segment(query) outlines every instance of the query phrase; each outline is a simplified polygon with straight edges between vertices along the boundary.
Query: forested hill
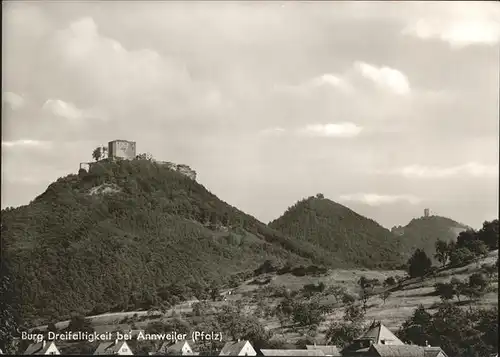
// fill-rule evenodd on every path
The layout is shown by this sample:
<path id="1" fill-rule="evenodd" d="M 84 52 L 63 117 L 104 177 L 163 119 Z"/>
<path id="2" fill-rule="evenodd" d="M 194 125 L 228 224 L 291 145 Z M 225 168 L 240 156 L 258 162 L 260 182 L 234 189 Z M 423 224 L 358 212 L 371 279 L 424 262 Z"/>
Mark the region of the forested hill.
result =
<path id="1" fill-rule="evenodd" d="M 435 252 L 435 245 L 437 240 L 451 241 L 456 240 L 460 232 L 470 228 L 465 225 L 448 218 L 439 216 L 431 216 L 412 219 L 405 227 L 395 227 L 391 230 L 397 235 L 400 236 L 400 240 L 404 247 L 404 251 L 410 254 L 417 249 L 423 249 L 429 257 L 433 257 Z"/>
<path id="2" fill-rule="evenodd" d="M 312 264 L 334 266 L 343 263 L 312 244 L 287 237 L 217 198 L 200 184 L 163 165 L 145 160 L 94 163 L 89 173 L 84 171 L 59 179 L 29 205 L 2 210 L 1 219 L 3 245 L 2 260 L 10 269 L 21 316 L 25 321 L 41 318 L 64 319 L 75 313 L 84 314 L 142 308 L 156 306 L 179 289 L 187 299 L 207 292 L 213 282 L 219 284 L 235 272 L 253 269 L 267 259 L 283 264 L 291 261 L 295 264 Z"/>
<path id="3" fill-rule="evenodd" d="M 398 240 L 391 232 L 372 220 L 362 216 L 342 205 L 329 200 L 320 195 L 301 200 L 291 207 L 279 218 L 269 224 L 269 226 L 287 235 L 321 247 L 326 251 L 344 261 L 353 263 L 359 266 L 375 267 L 393 267 L 404 262 L 403 261 Z"/>

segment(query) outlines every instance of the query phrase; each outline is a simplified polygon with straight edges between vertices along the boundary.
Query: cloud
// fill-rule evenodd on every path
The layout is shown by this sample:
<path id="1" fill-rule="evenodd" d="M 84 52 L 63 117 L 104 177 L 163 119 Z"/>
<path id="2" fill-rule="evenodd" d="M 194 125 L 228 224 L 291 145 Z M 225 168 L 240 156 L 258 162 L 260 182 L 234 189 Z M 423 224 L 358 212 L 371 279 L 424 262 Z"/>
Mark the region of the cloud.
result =
<path id="1" fill-rule="evenodd" d="M 358 79 L 360 76 L 366 80 L 366 79 L 375 84 L 378 88 L 390 93 L 394 93 L 398 95 L 407 95 L 410 91 L 410 84 L 407 76 L 400 71 L 396 69 L 385 66 L 380 67 L 360 61 L 355 61 L 350 68 L 341 74 L 326 73 L 297 85 L 289 85 L 275 86 L 275 89 L 279 91 L 303 94 L 307 94 L 316 89 L 323 88 L 332 88 L 342 93 L 353 94 L 361 84 Z"/>
<path id="2" fill-rule="evenodd" d="M 420 203 L 422 200 L 416 196 L 410 195 L 384 195 L 365 193 L 358 193 L 354 194 L 350 194 L 342 195 L 339 198 L 340 201 L 356 202 L 360 202 L 372 206 L 377 206 L 386 204 L 390 204 L 402 202 L 406 202 L 413 205 Z"/>
<path id="3" fill-rule="evenodd" d="M 420 165 L 411 165 L 389 171 L 389 174 L 401 175 L 405 177 L 420 178 L 426 179 L 431 178 L 445 178 L 453 176 L 459 176 L 488 177 L 498 177 L 499 169 L 498 165 L 484 165 L 479 163 L 471 162 L 466 164 L 452 167 L 428 167 Z"/>
<path id="4" fill-rule="evenodd" d="M 48 99 L 43 106 L 43 110 L 45 110 L 53 114 L 70 120 L 75 121 L 81 120 L 84 116 L 84 112 L 72 104 L 58 99 Z"/>
<path id="5" fill-rule="evenodd" d="M 2 141 L 2 147 L 6 147 L 10 148 L 15 147 L 35 147 L 39 148 L 42 147 L 46 147 L 50 145 L 50 143 L 51 142 L 26 139 L 20 139 L 22 140 L 6 141 Z"/>
<path id="6" fill-rule="evenodd" d="M 296 94 L 309 94 L 313 91 L 319 89 L 330 90 L 334 90 L 339 91 L 345 93 L 350 93 L 354 92 L 354 88 L 349 81 L 344 75 L 338 75 L 326 73 L 303 82 L 304 83 L 293 85 L 275 85 L 274 88 L 275 91 L 280 92 Z"/>
<path id="7" fill-rule="evenodd" d="M 3 95 L 2 101 L 3 101 L 9 104 L 13 110 L 16 110 L 22 108 L 25 104 L 25 99 L 21 96 L 15 93 L 11 92 L 4 92 Z"/>
<path id="8" fill-rule="evenodd" d="M 301 129 L 299 129 L 299 133 L 309 136 L 326 137 L 336 137 L 349 138 L 357 136 L 361 132 L 363 128 L 353 123 L 347 122 L 340 123 L 318 124 L 308 125 Z"/>
<path id="9" fill-rule="evenodd" d="M 150 112 L 158 110 L 156 115 L 164 117 L 164 107 L 169 106 L 169 115 L 183 114 L 189 111 L 217 109 L 224 99 L 219 91 L 209 84 L 194 81 L 186 65 L 173 56 L 167 58 L 162 56 L 156 51 L 146 48 L 128 50 L 118 40 L 101 35 L 93 18 L 85 17 L 74 22 L 67 28 L 58 32 L 52 44 L 52 49 L 60 56 L 64 74 L 69 76 L 77 83 L 81 96 L 95 107 L 100 108 L 116 118 L 135 112 L 148 113 L 147 117 L 154 116 Z"/>
<path id="10" fill-rule="evenodd" d="M 286 130 L 284 128 L 278 127 L 270 127 L 272 128 L 267 128 L 260 131 L 259 134 L 265 136 L 277 136 L 282 134 L 285 133 Z"/>
<path id="11" fill-rule="evenodd" d="M 361 75 L 375 83 L 379 87 L 393 92 L 400 95 L 404 95 L 410 93 L 410 85 L 406 76 L 398 70 L 388 67 L 377 67 L 364 62 L 356 61 L 354 66 Z"/>
<path id="12" fill-rule="evenodd" d="M 492 46 L 500 43 L 500 7 L 493 2 L 452 2 L 444 4 L 436 4 L 432 7 L 433 11 L 427 11 L 414 19 L 403 29 L 403 34 L 414 36 L 424 40 L 435 39 L 446 42 L 455 48 L 463 47 L 473 45 L 488 45 Z"/>
<path id="13" fill-rule="evenodd" d="M 332 74 L 324 74 L 320 76 L 311 80 L 310 84 L 314 87 L 321 87 L 328 86 L 336 88 L 341 90 L 345 92 L 352 92 L 354 89 L 347 79 L 343 77 Z"/>

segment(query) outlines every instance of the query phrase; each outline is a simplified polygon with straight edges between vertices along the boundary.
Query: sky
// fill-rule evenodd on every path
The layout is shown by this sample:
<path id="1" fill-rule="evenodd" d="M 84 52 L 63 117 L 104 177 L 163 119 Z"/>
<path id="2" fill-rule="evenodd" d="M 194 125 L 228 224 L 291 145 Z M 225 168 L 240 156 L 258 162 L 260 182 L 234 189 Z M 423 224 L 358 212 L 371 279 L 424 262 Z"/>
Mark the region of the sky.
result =
<path id="1" fill-rule="evenodd" d="M 422 216 L 424 208 L 479 229 L 484 221 L 498 218 L 499 87 L 500 5 L 494 2 L 209 2 L 118 2 L 39 2 L 3 1 L 2 126 L 2 207 L 26 205 L 58 178 L 78 171 L 80 162 L 92 161 L 92 149 L 114 139 L 136 140 L 138 152 L 150 152 L 156 159 L 186 164 L 197 170 L 198 181 L 223 200 L 268 223 L 300 199 L 320 193 L 389 228 Z"/>

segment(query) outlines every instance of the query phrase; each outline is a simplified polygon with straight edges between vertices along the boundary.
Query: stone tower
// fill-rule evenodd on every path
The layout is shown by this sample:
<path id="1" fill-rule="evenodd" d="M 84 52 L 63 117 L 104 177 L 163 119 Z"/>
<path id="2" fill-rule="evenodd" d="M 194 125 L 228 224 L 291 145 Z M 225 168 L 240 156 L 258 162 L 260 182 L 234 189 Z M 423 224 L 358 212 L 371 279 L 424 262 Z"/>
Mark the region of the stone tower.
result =
<path id="1" fill-rule="evenodd" d="M 132 141 L 122 140 L 116 140 L 108 142 L 108 157 L 111 159 L 119 158 L 120 159 L 133 160 L 136 156 L 136 143 Z"/>
<path id="2" fill-rule="evenodd" d="M 424 217 L 429 217 L 430 213 L 430 212 L 429 208 L 425 208 L 424 211 Z"/>

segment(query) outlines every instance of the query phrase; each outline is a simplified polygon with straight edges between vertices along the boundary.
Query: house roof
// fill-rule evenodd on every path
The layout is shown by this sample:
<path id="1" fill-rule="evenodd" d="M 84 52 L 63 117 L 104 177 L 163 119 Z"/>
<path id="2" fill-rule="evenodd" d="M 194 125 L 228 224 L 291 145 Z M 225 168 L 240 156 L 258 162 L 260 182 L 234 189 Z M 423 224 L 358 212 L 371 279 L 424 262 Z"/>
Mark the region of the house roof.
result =
<path id="1" fill-rule="evenodd" d="M 30 344 L 26 350 L 24 354 L 26 355 L 30 355 L 37 354 L 37 355 L 41 354 L 45 354 L 50 346 L 55 343 L 52 341 L 46 341 L 45 345 L 44 347 L 43 342 L 35 343 Z"/>
<path id="2" fill-rule="evenodd" d="M 125 343 L 125 341 L 108 341 L 100 343 L 96 350 L 95 349 L 94 355 L 103 355 L 114 354 L 118 352 Z"/>
<path id="3" fill-rule="evenodd" d="M 382 341 L 391 341 L 391 345 L 404 345 L 404 343 L 398 338 L 386 327 L 380 322 L 379 322 L 373 326 L 360 337 L 359 336 L 358 340 L 363 340 L 368 339 L 372 340 L 374 344 L 382 344 L 381 340 Z"/>
<path id="4" fill-rule="evenodd" d="M 381 357 L 425 357 L 424 348 L 420 346 L 408 345 L 373 345 L 369 348 L 372 352 L 376 352 L 377 355 Z"/>
<path id="5" fill-rule="evenodd" d="M 245 341 L 231 342 L 227 342 L 222 349 L 219 355 L 225 355 L 229 356 L 234 355 L 238 355 L 248 341 L 244 340 Z"/>
<path id="6" fill-rule="evenodd" d="M 319 350 L 323 351 L 324 355 L 327 356 L 341 356 L 340 350 L 339 350 L 337 346 L 331 345 L 306 345 L 307 350 Z"/>
<path id="7" fill-rule="evenodd" d="M 325 356 L 325 355 L 322 350 L 316 349 L 292 349 L 288 350 L 280 349 L 262 349 L 261 352 L 264 356 Z"/>
<path id="8" fill-rule="evenodd" d="M 185 345 L 187 343 L 191 350 L 191 347 L 187 340 L 181 340 L 173 344 L 165 346 L 165 351 L 167 351 L 171 353 L 175 353 L 182 354 L 182 350 Z"/>
<path id="9" fill-rule="evenodd" d="M 446 357 L 447 356 L 443 350 L 439 347 L 424 347 L 424 357 L 437 357 L 441 352 L 442 354 L 442 355 Z"/>

